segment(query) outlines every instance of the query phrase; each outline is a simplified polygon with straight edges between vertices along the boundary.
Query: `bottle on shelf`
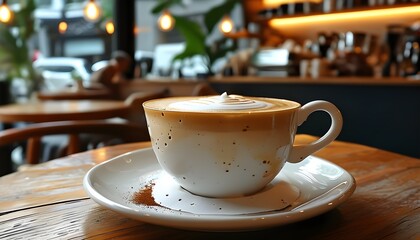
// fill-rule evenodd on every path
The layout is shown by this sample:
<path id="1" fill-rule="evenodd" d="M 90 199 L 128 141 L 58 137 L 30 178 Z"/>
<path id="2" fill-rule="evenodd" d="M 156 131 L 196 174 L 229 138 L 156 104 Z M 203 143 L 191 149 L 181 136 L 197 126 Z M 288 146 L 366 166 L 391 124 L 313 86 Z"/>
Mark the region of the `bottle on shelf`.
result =
<path id="1" fill-rule="evenodd" d="M 407 27 L 404 34 L 402 42 L 402 46 L 400 76 L 404 76 L 404 77 L 418 74 L 420 70 L 420 61 L 419 57 L 420 49 L 420 33 L 414 29 Z"/>
<path id="2" fill-rule="evenodd" d="M 389 25 L 387 28 L 386 41 L 389 54 L 388 55 L 388 61 L 384 65 L 382 73 L 383 76 L 388 77 L 398 76 L 400 72 L 400 64 L 402 59 L 401 57 L 401 47 L 403 36 L 405 29 L 402 25 Z"/>

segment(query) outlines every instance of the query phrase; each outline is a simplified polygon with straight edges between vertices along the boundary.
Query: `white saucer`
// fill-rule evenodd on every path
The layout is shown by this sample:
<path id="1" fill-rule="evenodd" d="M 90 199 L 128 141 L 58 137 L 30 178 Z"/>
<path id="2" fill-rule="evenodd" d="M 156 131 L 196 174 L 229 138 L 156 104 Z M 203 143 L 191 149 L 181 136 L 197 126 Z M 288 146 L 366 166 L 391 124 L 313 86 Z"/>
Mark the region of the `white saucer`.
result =
<path id="1" fill-rule="evenodd" d="M 147 205 L 151 207 L 159 206 L 178 211 L 192 213 L 198 215 L 231 215 L 260 214 L 263 212 L 278 211 L 286 208 L 292 205 L 298 198 L 300 194 L 300 189 L 290 184 L 288 179 L 282 174 L 277 175 L 265 188 L 254 194 L 242 197 L 220 198 L 215 198 L 205 197 L 193 194 L 183 188 L 165 171 L 161 169 L 154 171 L 147 175 L 142 175 L 140 182 L 140 189 L 133 193 L 131 191 L 129 199 L 136 204 Z"/>
<path id="2" fill-rule="evenodd" d="M 354 179 L 350 174 L 340 167 L 323 159 L 311 156 L 296 164 L 286 164 L 277 178 L 281 182 L 298 189 L 299 196 L 285 208 L 278 210 L 239 214 L 238 212 L 226 213 L 215 212 L 214 214 L 204 213 L 195 213 L 190 209 L 186 211 L 173 210 L 167 207 L 138 204 L 132 201 L 133 194 L 144 188 L 148 181 L 165 176 L 151 148 L 127 153 L 95 166 L 86 174 L 83 184 L 86 191 L 94 201 L 105 207 L 134 219 L 153 224 L 184 229 L 206 231 L 246 231 L 265 228 L 287 224 L 310 218 L 331 210 L 351 196 L 356 187 Z M 271 196 L 272 199 L 282 200 L 281 196 Z"/>

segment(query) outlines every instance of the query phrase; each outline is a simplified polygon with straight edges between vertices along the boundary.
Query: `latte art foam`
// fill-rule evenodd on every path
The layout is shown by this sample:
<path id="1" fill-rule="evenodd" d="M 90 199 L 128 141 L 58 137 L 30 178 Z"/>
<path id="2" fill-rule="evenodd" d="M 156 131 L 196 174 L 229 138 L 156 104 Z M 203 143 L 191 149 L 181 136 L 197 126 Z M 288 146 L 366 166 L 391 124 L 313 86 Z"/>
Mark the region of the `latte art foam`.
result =
<path id="1" fill-rule="evenodd" d="M 228 95 L 227 93 L 223 93 L 223 94 L 219 96 L 205 97 L 197 99 L 190 100 L 171 103 L 168 107 L 175 110 L 198 111 L 206 111 L 229 110 L 236 110 L 257 109 L 261 109 L 266 108 L 272 106 L 272 104 L 265 102 L 260 101 L 247 98 L 237 95 Z"/>

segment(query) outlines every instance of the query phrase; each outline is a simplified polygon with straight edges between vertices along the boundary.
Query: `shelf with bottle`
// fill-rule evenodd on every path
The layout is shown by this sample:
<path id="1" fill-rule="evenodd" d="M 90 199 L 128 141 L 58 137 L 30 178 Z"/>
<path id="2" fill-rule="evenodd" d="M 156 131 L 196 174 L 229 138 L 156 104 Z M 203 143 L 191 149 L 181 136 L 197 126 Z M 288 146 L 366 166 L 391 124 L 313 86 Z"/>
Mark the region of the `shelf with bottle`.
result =
<path id="1" fill-rule="evenodd" d="M 246 29 L 241 29 L 241 30 L 234 32 L 228 33 L 224 33 L 224 36 L 228 38 L 234 39 L 249 38 L 257 38 L 261 37 L 260 34 L 250 32 Z"/>

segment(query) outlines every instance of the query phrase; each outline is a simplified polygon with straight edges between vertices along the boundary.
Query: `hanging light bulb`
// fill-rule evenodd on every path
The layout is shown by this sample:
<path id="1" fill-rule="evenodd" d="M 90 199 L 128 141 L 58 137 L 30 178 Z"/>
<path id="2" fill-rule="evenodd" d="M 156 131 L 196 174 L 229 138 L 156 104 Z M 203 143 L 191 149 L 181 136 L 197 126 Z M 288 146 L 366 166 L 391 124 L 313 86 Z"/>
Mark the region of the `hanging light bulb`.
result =
<path id="1" fill-rule="evenodd" d="M 89 0 L 86 4 L 83 11 L 84 12 L 84 16 L 87 21 L 95 22 L 96 21 L 100 18 L 102 14 L 102 10 L 100 6 L 94 1 L 96 0 Z"/>
<path id="2" fill-rule="evenodd" d="M 3 0 L 2 4 L 0 6 L 0 22 L 5 23 L 10 23 L 12 20 L 14 16 L 13 12 L 11 10 L 7 4 L 7 0 Z"/>
<path id="3" fill-rule="evenodd" d="M 111 35 L 115 32 L 115 28 L 114 24 L 112 20 L 110 20 L 106 22 L 105 25 L 105 29 L 108 34 Z"/>
<path id="4" fill-rule="evenodd" d="M 140 29 L 136 24 L 133 29 L 133 31 L 134 35 L 138 35 L 140 31 Z"/>
<path id="5" fill-rule="evenodd" d="M 222 33 L 226 34 L 232 32 L 233 28 L 234 28 L 234 24 L 231 18 L 227 15 L 225 15 L 222 19 L 219 25 L 219 29 Z"/>
<path id="6" fill-rule="evenodd" d="M 175 25 L 175 21 L 174 19 L 169 12 L 170 11 L 164 10 L 163 14 L 159 17 L 158 22 L 158 27 L 163 31 L 168 31 L 172 30 Z"/>
<path id="7" fill-rule="evenodd" d="M 68 29 L 68 25 L 65 21 L 61 21 L 58 25 L 58 30 L 60 34 L 64 34 L 67 30 Z"/>

